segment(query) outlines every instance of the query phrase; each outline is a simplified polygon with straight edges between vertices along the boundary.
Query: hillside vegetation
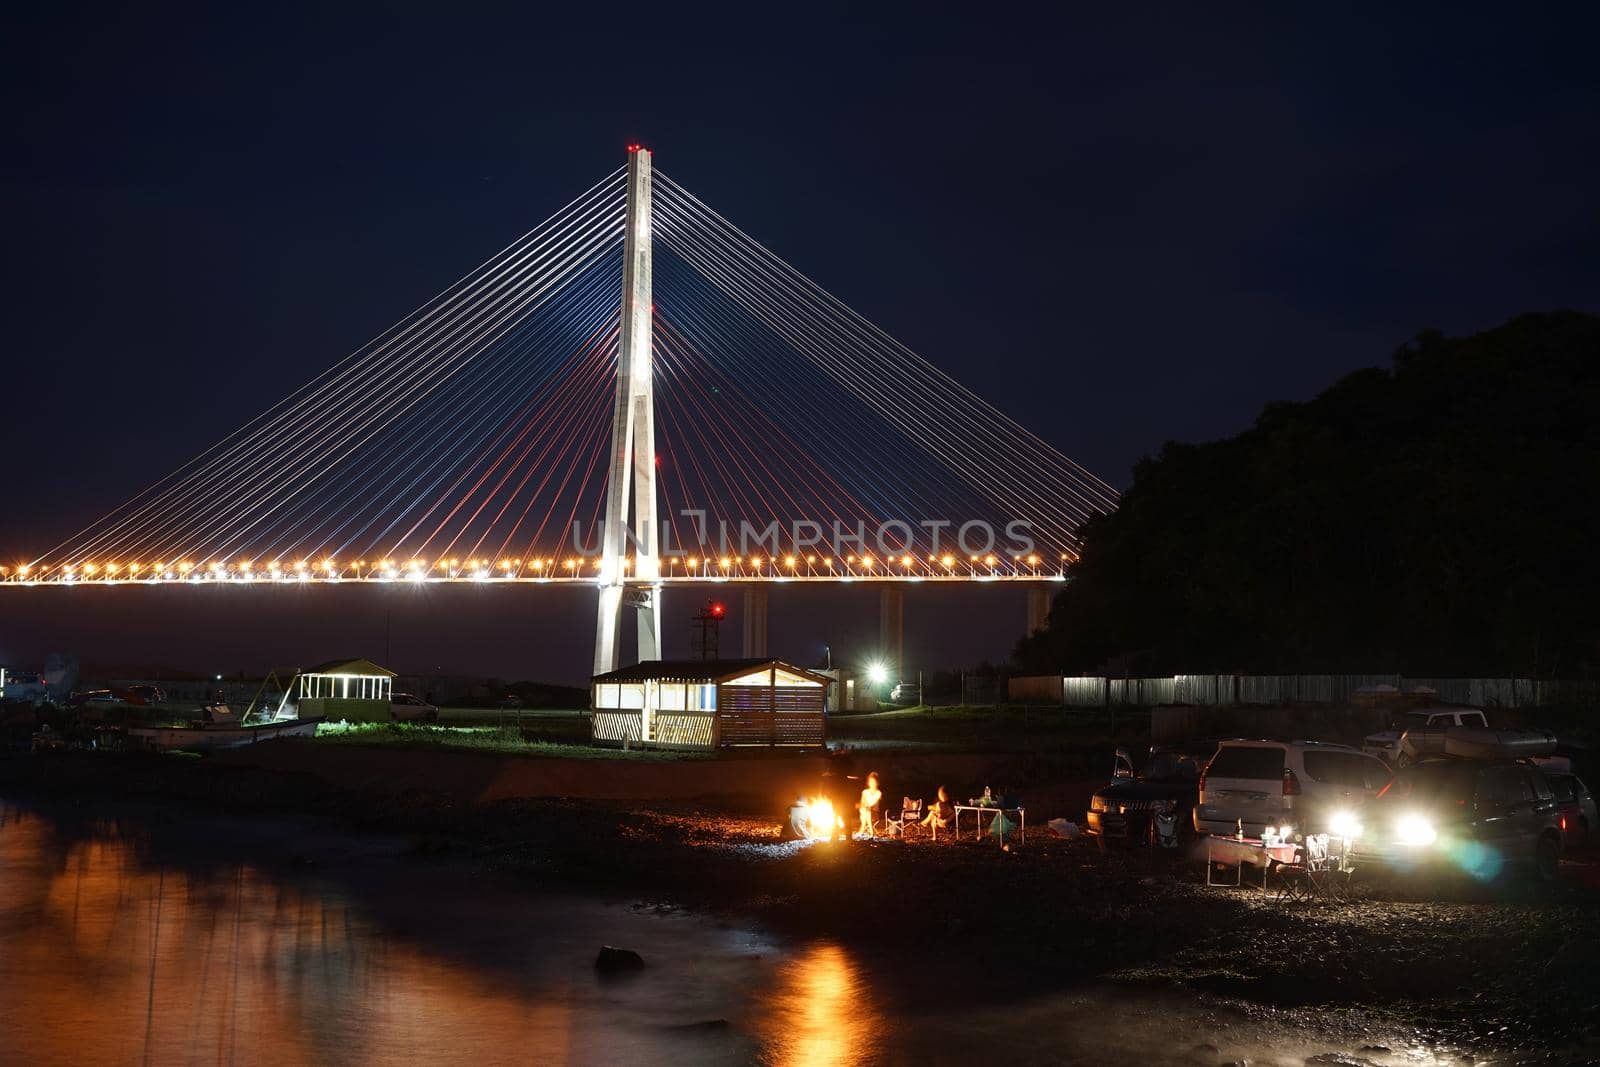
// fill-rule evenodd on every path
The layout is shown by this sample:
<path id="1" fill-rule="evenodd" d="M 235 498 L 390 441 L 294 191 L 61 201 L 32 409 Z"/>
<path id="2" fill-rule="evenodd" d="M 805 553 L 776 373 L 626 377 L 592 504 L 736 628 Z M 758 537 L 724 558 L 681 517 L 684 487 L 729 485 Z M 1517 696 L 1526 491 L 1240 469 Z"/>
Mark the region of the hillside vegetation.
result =
<path id="1" fill-rule="evenodd" d="M 1271 404 L 1237 437 L 1204 444 L 1169 444 L 1139 464 L 1118 510 L 1085 525 L 1082 556 L 1053 605 L 1049 628 L 1019 644 L 1015 659 L 1033 672 L 1346 671 L 1581 677 L 1600 673 L 1600 504 L 1600 319 L 1575 312 L 1526 315 L 1469 338 L 1424 333 L 1394 354 L 1391 367 L 1353 372 L 1309 402 Z"/>

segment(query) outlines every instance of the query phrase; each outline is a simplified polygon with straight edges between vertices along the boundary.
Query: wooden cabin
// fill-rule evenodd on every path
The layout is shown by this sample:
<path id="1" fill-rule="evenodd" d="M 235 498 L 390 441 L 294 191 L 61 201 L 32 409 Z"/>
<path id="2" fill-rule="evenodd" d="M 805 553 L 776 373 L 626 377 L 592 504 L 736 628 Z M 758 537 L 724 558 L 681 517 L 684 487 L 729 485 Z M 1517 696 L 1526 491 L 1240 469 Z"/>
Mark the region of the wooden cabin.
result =
<path id="1" fill-rule="evenodd" d="M 649 661 L 594 676 L 591 688 L 591 730 L 595 742 L 666 748 L 708 749 L 744 745 L 822 746 L 824 736 L 824 709 L 828 678 L 776 659 Z"/>
<path id="2" fill-rule="evenodd" d="M 294 678 L 292 699 L 298 706 L 300 718 L 322 717 L 330 721 L 388 721 L 392 718 L 391 707 L 394 672 L 365 659 L 331 661 L 302 671 Z"/>

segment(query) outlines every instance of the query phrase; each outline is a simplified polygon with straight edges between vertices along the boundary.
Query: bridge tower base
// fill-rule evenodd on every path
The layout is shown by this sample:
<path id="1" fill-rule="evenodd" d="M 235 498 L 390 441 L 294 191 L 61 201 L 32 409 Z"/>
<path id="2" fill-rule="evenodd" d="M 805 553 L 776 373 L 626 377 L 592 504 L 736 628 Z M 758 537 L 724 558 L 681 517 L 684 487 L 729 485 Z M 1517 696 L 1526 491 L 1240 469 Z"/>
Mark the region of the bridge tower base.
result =
<path id="1" fill-rule="evenodd" d="M 768 654 L 768 588 L 763 584 L 746 584 L 744 588 L 743 615 L 743 657 L 748 658 L 765 658 Z"/>
<path id="2" fill-rule="evenodd" d="M 902 676 L 904 648 L 904 588 L 899 582 L 887 581 L 880 585 L 880 608 L 879 649 L 883 664 L 889 675 L 890 681 L 896 683 L 904 680 Z"/>
<path id="3" fill-rule="evenodd" d="M 1030 585 L 1027 590 L 1027 613 L 1025 634 L 1030 636 L 1047 626 L 1050 607 L 1050 586 L 1042 585 Z"/>

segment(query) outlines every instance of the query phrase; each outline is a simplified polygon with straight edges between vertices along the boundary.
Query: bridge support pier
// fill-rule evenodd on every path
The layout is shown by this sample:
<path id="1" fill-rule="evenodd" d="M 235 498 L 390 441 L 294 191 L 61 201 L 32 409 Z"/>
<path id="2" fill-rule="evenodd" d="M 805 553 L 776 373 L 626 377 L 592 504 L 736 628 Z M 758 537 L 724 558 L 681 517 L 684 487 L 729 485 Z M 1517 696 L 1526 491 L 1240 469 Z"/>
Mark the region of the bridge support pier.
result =
<path id="1" fill-rule="evenodd" d="M 743 657 L 748 658 L 765 658 L 768 654 L 768 588 L 762 584 L 746 584 L 744 588 L 743 619 Z"/>
<path id="2" fill-rule="evenodd" d="M 904 642 L 904 588 L 899 582 L 883 582 L 880 588 L 880 626 L 879 643 L 880 655 L 891 682 L 897 683 L 903 680 L 901 673 L 903 666 Z"/>
<path id="3" fill-rule="evenodd" d="M 1026 635 L 1031 635 L 1047 626 L 1050 607 L 1050 586 L 1042 585 L 1030 585 L 1027 590 L 1027 606 Z"/>
<path id="4" fill-rule="evenodd" d="M 616 669 L 618 665 L 621 612 L 624 587 L 621 583 L 611 584 L 600 585 L 597 615 L 593 671 L 597 674 Z"/>
<path id="5" fill-rule="evenodd" d="M 650 235 L 651 203 L 651 160 L 649 152 L 632 145 L 628 160 L 620 330 L 608 484 L 605 509 L 594 666 L 596 675 L 619 667 L 620 611 L 625 604 L 638 613 L 638 658 L 644 660 L 660 659 L 660 569 L 657 541 L 652 357 L 653 267 Z M 630 496 L 633 514 L 634 563 L 630 588 L 626 565 Z"/>

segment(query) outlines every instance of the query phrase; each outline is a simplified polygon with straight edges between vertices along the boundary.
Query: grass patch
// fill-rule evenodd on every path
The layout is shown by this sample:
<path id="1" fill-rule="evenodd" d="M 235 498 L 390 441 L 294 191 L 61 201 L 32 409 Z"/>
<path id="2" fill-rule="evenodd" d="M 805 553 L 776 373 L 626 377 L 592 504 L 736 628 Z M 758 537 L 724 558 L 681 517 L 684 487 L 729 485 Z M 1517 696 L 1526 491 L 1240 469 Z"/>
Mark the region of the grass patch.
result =
<path id="1" fill-rule="evenodd" d="M 587 719 L 568 715 L 566 720 L 577 718 L 579 729 L 554 716 L 539 724 L 525 720 L 523 726 L 471 726 L 406 723 L 323 723 L 318 729 L 315 743 L 413 749 L 449 749 L 522 756 L 588 759 L 687 760 L 711 758 L 711 753 L 658 750 L 623 750 L 590 744 Z"/>
<path id="2" fill-rule="evenodd" d="M 585 710 L 565 709 L 510 710 L 444 707 L 440 709 L 438 722 L 432 725 L 442 728 L 487 728 L 521 734 L 525 739 L 563 744 L 587 744 L 590 740 L 590 722 Z"/>
<path id="3" fill-rule="evenodd" d="M 1148 745 L 1149 714 L 1066 711 L 1058 707 L 1027 705 L 920 707 L 889 711 L 830 716 L 828 727 L 830 741 L 860 741 L 891 745 L 897 742 L 920 747 L 932 746 L 967 751 L 1025 751 L 1085 749 L 1108 749 L 1117 745 Z"/>

